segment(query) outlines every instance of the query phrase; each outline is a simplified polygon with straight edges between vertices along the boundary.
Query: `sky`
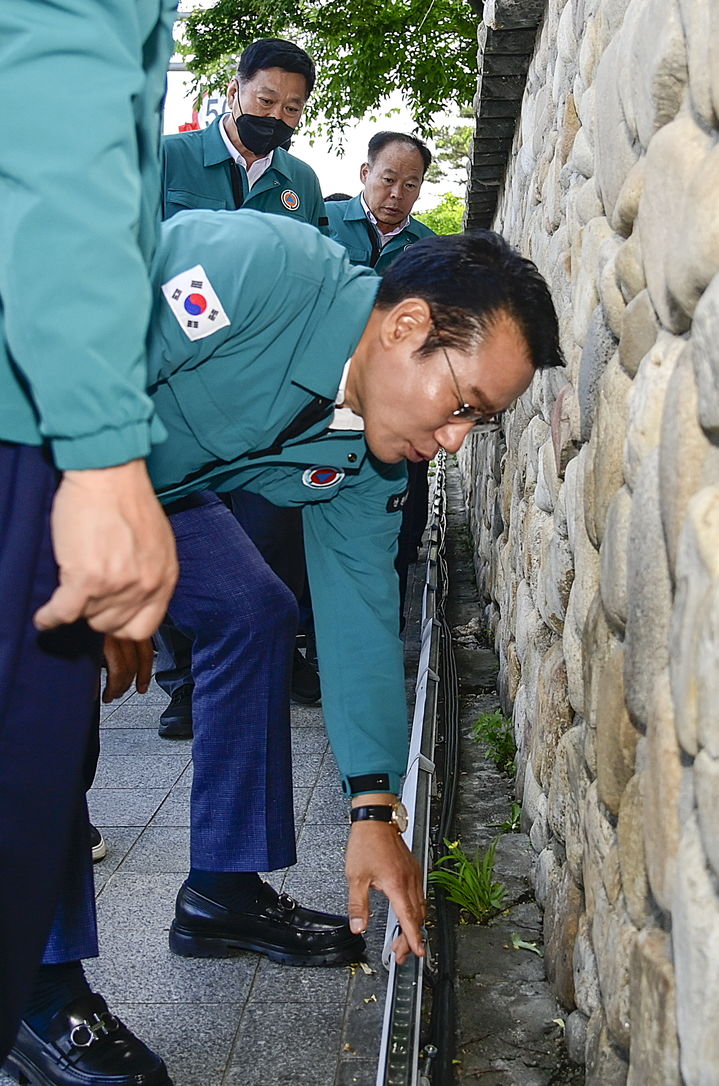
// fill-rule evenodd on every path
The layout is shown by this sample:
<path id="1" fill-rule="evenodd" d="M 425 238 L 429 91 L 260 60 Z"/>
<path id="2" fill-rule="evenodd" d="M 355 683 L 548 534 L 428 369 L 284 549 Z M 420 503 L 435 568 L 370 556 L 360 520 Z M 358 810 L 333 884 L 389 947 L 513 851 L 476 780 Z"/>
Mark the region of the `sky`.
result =
<path id="1" fill-rule="evenodd" d="M 367 144 L 374 132 L 384 129 L 413 132 L 413 121 L 400 96 L 396 93 L 387 100 L 385 113 L 377 112 L 374 119 L 368 118 L 348 127 L 345 134 L 344 155 L 339 155 L 325 140 L 316 140 L 313 146 L 301 130 L 293 139 L 291 152 L 308 163 L 317 173 L 324 196 L 339 191 L 355 196 L 360 190 L 359 169 L 365 160 Z M 176 132 L 182 123 L 192 120 L 192 97 L 186 92 L 190 77 L 185 72 L 169 71 L 168 76 L 168 90 L 165 108 L 164 133 Z M 454 182 L 445 180 L 436 185 L 425 183 L 415 207 L 415 211 L 425 211 L 435 206 L 446 191 L 464 195 L 464 178 Z M 436 124 L 443 124 L 452 119 L 444 115 L 436 117 Z M 208 120 L 204 109 L 199 119 L 202 126 Z M 209 106 L 222 110 L 225 101 Z M 388 117 L 388 110 L 400 110 Z"/>

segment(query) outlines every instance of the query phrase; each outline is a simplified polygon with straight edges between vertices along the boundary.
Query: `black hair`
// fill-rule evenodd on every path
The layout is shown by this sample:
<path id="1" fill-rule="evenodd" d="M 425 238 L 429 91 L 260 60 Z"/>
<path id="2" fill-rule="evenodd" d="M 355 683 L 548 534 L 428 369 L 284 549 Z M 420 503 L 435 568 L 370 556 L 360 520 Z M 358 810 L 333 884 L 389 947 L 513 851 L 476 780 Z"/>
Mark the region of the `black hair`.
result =
<path id="1" fill-rule="evenodd" d="M 514 320 L 525 337 L 535 369 L 564 365 L 559 339 L 557 316 L 548 286 L 534 264 L 511 247 L 503 237 L 491 231 L 477 230 L 468 233 L 425 238 L 407 247 L 385 272 L 377 297 L 377 307 L 387 309 L 408 297 L 421 297 L 430 305 L 434 326 L 418 353 L 425 356 L 444 346 L 465 351 L 484 336 L 498 317 L 505 314 Z"/>
<path id="2" fill-rule="evenodd" d="M 432 161 L 432 155 L 426 144 L 417 137 L 401 132 L 382 131 L 374 135 L 369 141 L 367 155 L 367 161 L 371 167 L 374 163 L 376 158 L 387 145 L 397 142 L 410 146 L 420 154 L 423 162 L 423 178 Z"/>
<path id="3" fill-rule="evenodd" d="M 324 203 L 329 202 L 344 201 L 353 198 L 348 194 L 341 192 L 336 192 L 324 197 Z"/>
<path id="4" fill-rule="evenodd" d="M 269 68 L 277 68 L 304 76 L 307 86 L 307 98 L 310 95 L 315 84 L 316 74 L 313 60 L 305 51 L 293 43 L 282 39 L 267 38 L 255 41 L 244 50 L 238 64 L 237 75 L 240 82 L 248 82 L 259 71 Z"/>

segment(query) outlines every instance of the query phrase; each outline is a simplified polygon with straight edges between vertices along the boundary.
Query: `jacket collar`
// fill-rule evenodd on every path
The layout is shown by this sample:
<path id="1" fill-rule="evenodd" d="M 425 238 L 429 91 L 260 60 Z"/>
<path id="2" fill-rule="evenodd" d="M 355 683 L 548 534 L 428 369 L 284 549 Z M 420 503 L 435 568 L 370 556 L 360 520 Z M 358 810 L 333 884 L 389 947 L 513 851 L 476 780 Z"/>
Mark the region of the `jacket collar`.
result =
<path id="1" fill-rule="evenodd" d="M 213 166 L 226 161 L 230 161 L 230 156 L 219 129 L 219 125 L 223 122 L 225 114 L 215 120 L 212 124 L 200 132 L 200 137 L 203 142 L 203 166 Z M 292 156 L 282 148 L 277 148 L 274 153 L 271 164 L 267 172 L 274 170 L 289 181 L 292 181 L 291 164 Z"/>

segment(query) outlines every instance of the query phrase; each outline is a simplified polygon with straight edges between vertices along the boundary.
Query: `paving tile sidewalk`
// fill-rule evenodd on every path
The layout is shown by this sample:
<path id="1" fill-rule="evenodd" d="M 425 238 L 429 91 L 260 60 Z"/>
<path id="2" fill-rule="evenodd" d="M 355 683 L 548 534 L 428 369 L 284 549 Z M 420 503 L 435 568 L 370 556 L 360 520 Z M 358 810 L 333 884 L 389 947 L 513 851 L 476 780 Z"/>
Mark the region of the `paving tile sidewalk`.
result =
<path id="1" fill-rule="evenodd" d="M 147 695 L 132 694 L 102 710 L 100 762 L 89 800 L 92 821 L 102 829 L 109 855 L 95 867 L 101 958 L 85 963 L 90 983 L 139 1036 L 164 1057 L 176 1086 L 374 1086 L 387 978 L 381 959 L 386 910 L 383 898 L 373 898 L 374 917 L 367 938 L 371 976 L 354 967 L 309 969 L 277 965 L 250 953 L 226 961 L 182 959 L 170 954 L 167 939 L 176 893 L 189 867 L 189 799 L 192 773 L 191 741 L 163 740 L 157 734 L 157 721 L 167 698 L 154 683 Z M 348 810 L 324 728 L 321 708 L 292 708 L 292 730 L 298 865 L 271 875 L 272 884 L 310 906 L 346 913 L 346 887 L 343 872 Z M 415 685 L 409 652 L 408 690 Z M 13 1080 L 0 1072 L 0 1086 L 12 1086 Z"/>

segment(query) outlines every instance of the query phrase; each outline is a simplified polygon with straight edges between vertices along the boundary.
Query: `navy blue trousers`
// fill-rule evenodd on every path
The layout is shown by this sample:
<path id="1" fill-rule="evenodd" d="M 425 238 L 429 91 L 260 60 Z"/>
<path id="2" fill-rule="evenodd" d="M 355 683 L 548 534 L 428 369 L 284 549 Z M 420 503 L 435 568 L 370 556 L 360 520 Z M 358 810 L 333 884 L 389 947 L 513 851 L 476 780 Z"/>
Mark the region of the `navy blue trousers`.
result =
<path id="1" fill-rule="evenodd" d="M 0 1057 L 6 1053 L 14 1040 L 55 915 L 57 932 L 88 955 L 96 952 L 94 910 L 84 774 L 88 746 L 95 724 L 101 639 L 82 622 L 41 635 L 32 624 L 32 613 L 49 598 L 58 581 L 51 545 L 49 515 L 59 476 L 42 449 L 0 443 L 0 744 L 0 870 L 4 887 L 0 899 Z M 61 897 L 72 913 L 70 937 Z"/>
<path id="2" fill-rule="evenodd" d="M 261 871 L 282 868 L 296 862 L 293 813 L 290 732 L 290 676 L 297 621 L 297 602 L 291 590 L 275 575 L 225 504 L 214 495 L 203 492 L 194 496 L 195 506 L 170 516 L 178 551 L 180 577 L 168 611 L 173 623 L 191 642 L 193 691 L 192 700 L 194 773 L 191 800 L 191 866 L 207 871 Z"/>
<path id="3" fill-rule="evenodd" d="M 238 489 L 228 495 L 233 513 L 270 568 L 291 590 L 298 600 L 302 597 L 306 578 L 301 513 L 299 509 L 277 507 L 260 495 Z M 157 682 L 169 696 L 179 688 L 191 682 L 191 642 L 171 619 L 163 622 L 154 638 L 158 654 L 155 675 Z"/>

